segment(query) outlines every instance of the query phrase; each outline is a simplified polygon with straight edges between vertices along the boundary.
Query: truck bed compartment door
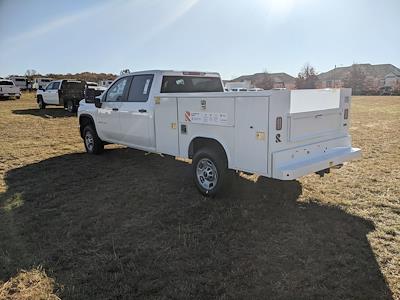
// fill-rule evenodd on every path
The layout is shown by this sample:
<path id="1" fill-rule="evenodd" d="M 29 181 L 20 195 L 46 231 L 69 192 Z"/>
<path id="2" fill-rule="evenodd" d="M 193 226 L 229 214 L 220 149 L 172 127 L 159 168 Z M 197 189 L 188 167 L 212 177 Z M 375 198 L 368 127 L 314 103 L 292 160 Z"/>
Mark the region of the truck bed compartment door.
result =
<path id="1" fill-rule="evenodd" d="M 175 156 L 179 156 L 178 124 L 177 119 L 177 98 L 174 97 L 168 98 L 161 97 L 156 99 L 155 110 L 155 122 L 156 144 L 156 150 L 157 152 L 171 155 Z"/>
<path id="2" fill-rule="evenodd" d="M 288 116 L 289 128 L 289 140 L 292 142 L 297 142 L 305 140 L 310 139 L 318 138 L 326 135 L 333 134 L 341 130 L 342 126 L 342 117 L 341 113 L 339 109 L 329 109 L 331 110 L 326 110 L 307 112 L 291 114 Z"/>
<path id="3" fill-rule="evenodd" d="M 268 97 L 238 97 L 236 100 L 236 116 L 235 145 L 235 151 L 236 165 L 237 169 L 263 175 L 267 174 L 268 132 Z"/>

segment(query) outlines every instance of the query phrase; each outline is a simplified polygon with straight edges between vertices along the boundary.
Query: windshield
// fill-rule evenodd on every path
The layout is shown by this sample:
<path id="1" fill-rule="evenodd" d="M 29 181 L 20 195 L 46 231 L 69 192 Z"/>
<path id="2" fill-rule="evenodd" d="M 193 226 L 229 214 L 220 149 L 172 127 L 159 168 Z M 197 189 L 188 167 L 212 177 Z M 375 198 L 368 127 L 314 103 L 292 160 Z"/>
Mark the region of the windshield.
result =
<path id="1" fill-rule="evenodd" d="M 161 89 L 161 93 L 182 93 L 205 92 L 223 92 L 224 90 L 221 81 L 219 77 L 213 77 L 191 76 L 164 76 L 163 79 Z"/>

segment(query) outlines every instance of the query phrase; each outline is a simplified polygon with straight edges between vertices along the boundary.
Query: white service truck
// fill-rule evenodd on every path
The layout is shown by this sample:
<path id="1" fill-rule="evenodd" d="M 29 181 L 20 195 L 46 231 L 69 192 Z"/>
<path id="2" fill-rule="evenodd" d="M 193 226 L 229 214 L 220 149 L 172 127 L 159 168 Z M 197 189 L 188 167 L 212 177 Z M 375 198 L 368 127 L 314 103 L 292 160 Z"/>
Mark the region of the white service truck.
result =
<path id="1" fill-rule="evenodd" d="M 28 81 L 27 77 L 19 76 L 11 76 L 7 78 L 11 80 L 12 80 L 17 87 L 21 89 L 19 90 L 26 90 L 28 87 Z"/>
<path id="2" fill-rule="evenodd" d="M 12 80 L 4 79 L 0 79 L 0 97 L 3 98 L 7 98 L 14 97 L 18 100 L 21 96 L 20 88 L 16 86 Z"/>
<path id="3" fill-rule="evenodd" d="M 76 112 L 80 100 L 84 99 L 85 90 L 86 86 L 86 82 L 81 80 L 67 79 L 57 80 L 51 82 L 43 89 L 37 90 L 36 98 L 39 109 L 45 109 L 47 105 L 51 105 L 64 106 L 65 109 L 71 113 Z"/>
<path id="4" fill-rule="evenodd" d="M 362 151 L 351 146 L 351 138 L 349 134 L 351 93 L 349 89 L 296 90 L 272 90 L 253 92 L 224 92 L 222 81 L 218 73 L 196 72 L 161 71 L 157 70 L 131 73 L 120 77 L 93 103 L 81 101 L 78 111 L 80 131 L 87 152 L 93 154 L 101 153 L 105 143 L 115 143 L 141 150 L 192 159 L 192 170 L 195 183 L 201 193 L 210 196 L 215 195 L 224 183 L 228 169 L 244 171 L 282 180 L 292 180 L 311 173 L 327 174 L 331 168 L 340 166 L 346 161 L 360 157 Z"/>

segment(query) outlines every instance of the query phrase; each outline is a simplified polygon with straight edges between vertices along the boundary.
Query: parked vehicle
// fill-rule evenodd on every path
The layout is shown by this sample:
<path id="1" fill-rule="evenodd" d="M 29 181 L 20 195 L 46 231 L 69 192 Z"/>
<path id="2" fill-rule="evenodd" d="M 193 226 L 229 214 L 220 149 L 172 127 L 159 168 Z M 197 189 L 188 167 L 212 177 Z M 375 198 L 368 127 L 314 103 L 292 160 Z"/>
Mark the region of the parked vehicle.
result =
<path id="1" fill-rule="evenodd" d="M 113 82 L 115 80 L 101 80 L 99 83 L 100 86 L 106 87 L 110 86 Z"/>
<path id="2" fill-rule="evenodd" d="M 385 96 L 392 96 L 393 94 L 393 87 L 389 86 L 384 86 L 379 89 L 379 94 Z"/>
<path id="3" fill-rule="evenodd" d="M 248 89 L 246 88 L 233 88 L 228 91 L 235 92 L 239 92 L 248 91 Z"/>
<path id="4" fill-rule="evenodd" d="M 17 99 L 19 99 L 21 95 L 20 88 L 16 86 L 12 80 L 4 79 L 0 79 L 0 98 L 7 98 L 14 97 Z"/>
<path id="5" fill-rule="evenodd" d="M 360 149 L 352 148 L 349 132 L 350 116 L 351 89 L 293 90 L 246 92 L 234 92 L 226 93 L 218 73 L 165 71 L 142 71 L 121 76 L 93 103 L 81 101 L 78 111 L 80 131 L 87 153 L 98 154 L 102 152 L 105 143 L 114 143 L 145 151 L 192 159 L 192 172 L 196 186 L 203 195 L 212 196 L 218 192 L 224 183 L 228 169 L 239 170 L 282 180 L 291 180 L 316 172 L 322 175 L 329 172 L 331 168 L 340 166 L 346 161 L 360 157 L 361 153 Z"/>
<path id="6" fill-rule="evenodd" d="M 107 88 L 103 86 L 99 86 L 97 83 L 93 82 L 86 82 L 85 95 L 84 97 L 85 99 L 93 102 L 97 96 L 100 96 Z"/>
<path id="7" fill-rule="evenodd" d="M 53 79 L 51 78 L 35 78 L 33 81 L 33 83 L 32 88 L 36 90 L 44 89 Z"/>
<path id="8" fill-rule="evenodd" d="M 8 79 L 12 80 L 16 86 L 20 88 L 20 90 L 26 90 L 28 86 L 28 82 L 27 77 L 17 76 L 10 76 Z"/>
<path id="9" fill-rule="evenodd" d="M 44 109 L 48 105 L 54 105 L 63 106 L 70 112 L 75 112 L 79 105 L 79 101 L 84 98 L 84 94 L 86 83 L 85 81 L 77 80 L 56 80 L 49 83 L 46 88 L 41 90 L 37 90 L 37 102 L 40 109 Z"/>

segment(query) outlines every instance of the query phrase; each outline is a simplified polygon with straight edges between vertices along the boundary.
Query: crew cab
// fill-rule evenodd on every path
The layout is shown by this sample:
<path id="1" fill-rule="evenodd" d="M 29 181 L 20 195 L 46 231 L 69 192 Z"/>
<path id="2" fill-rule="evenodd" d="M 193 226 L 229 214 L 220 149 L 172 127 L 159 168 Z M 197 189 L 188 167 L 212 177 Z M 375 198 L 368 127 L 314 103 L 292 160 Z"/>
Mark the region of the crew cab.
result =
<path id="1" fill-rule="evenodd" d="M 93 103 L 82 100 L 78 110 L 80 131 L 87 153 L 98 154 L 102 152 L 106 143 L 114 143 L 145 151 L 192 159 L 192 173 L 197 188 L 205 196 L 215 196 L 224 183 L 228 169 L 244 171 L 282 180 L 293 180 L 305 175 L 316 173 L 323 175 L 329 172 L 330 168 L 341 166 L 344 162 L 360 157 L 361 153 L 360 149 L 352 147 L 349 133 L 351 93 L 351 89 L 293 90 L 271 90 L 252 92 L 224 92 L 222 81 L 218 73 L 198 72 L 160 71 L 156 70 L 131 73 L 120 77 Z"/>
<path id="2" fill-rule="evenodd" d="M 3 98 L 7 98 L 14 97 L 17 99 L 19 99 L 21 95 L 20 88 L 16 86 L 12 80 L 4 79 L 0 79 L 0 97 Z"/>
<path id="3" fill-rule="evenodd" d="M 39 109 L 45 109 L 47 105 L 52 105 L 63 106 L 70 112 L 76 112 L 80 100 L 84 98 L 84 94 L 86 82 L 81 80 L 65 79 L 63 80 L 56 80 L 51 82 L 43 89 L 37 90 L 37 94 L 36 97 Z"/>

